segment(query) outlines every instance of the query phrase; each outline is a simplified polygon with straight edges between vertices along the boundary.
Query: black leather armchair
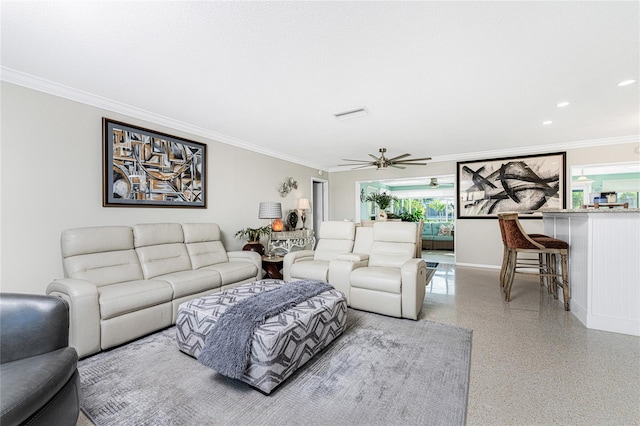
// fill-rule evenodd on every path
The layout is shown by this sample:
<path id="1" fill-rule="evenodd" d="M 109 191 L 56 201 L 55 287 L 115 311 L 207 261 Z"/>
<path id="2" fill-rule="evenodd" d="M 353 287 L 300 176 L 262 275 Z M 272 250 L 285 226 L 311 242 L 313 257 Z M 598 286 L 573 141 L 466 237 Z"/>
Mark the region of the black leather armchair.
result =
<path id="1" fill-rule="evenodd" d="M 78 357 L 75 349 L 68 346 L 69 313 L 67 302 L 56 297 L 22 294 L 0 293 L 0 399 L 1 403 L 0 424 L 4 426 L 24 424 L 35 425 L 76 425 L 80 407 L 80 384 L 77 366 Z"/>

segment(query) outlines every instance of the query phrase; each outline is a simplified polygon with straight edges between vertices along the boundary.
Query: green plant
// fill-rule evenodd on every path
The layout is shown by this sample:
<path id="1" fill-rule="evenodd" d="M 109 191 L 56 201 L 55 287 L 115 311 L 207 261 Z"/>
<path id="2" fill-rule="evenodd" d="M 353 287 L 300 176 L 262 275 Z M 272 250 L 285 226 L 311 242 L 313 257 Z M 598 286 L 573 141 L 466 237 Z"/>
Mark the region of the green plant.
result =
<path id="1" fill-rule="evenodd" d="M 365 201 L 372 202 L 376 203 L 380 209 L 385 211 L 391 204 L 395 200 L 398 198 L 390 194 L 384 193 L 380 193 L 378 194 L 371 194 L 366 197 Z"/>
<path id="2" fill-rule="evenodd" d="M 246 238 L 248 242 L 255 242 L 259 241 L 261 236 L 265 236 L 269 235 L 271 227 L 269 226 L 264 226 L 259 228 L 245 228 L 238 231 L 236 233 L 234 236 L 236 238 Z"/>
<path id="3" fill-rule="evenodd" d="M 445 211 L 447 207 L 445 203 L 438 199 L 433 199 L 428 203 L 428 207 L 432 209 L 437 211 L 438 215 L 438 217 L 441 217 Z"/>
<path id="4" fill-rule="evenodd" d="M 411 212 L 405 211 L 401 211 L 393 216 L 399 218 L 403 221 L 410 222 L 419 222 L 423 217 L 423 212 L 418 210 L 415 210 Z"/>

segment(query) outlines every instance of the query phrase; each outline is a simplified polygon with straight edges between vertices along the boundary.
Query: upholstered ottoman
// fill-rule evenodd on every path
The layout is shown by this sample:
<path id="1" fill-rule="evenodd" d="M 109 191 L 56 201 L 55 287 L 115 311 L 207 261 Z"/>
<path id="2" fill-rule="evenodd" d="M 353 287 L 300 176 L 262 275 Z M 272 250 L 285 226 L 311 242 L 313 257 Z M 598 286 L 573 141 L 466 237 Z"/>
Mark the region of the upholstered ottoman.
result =
<path id="1" fill-rule="evenodd" d="M 240 379 L 252 386 L 268 394 L 277 386 L 342 333 L 345 329 L 347 306 L 345 296 L 336 290 L 329 290 L 311 298 L 280 314 L 267 319 L 265 323 L 255 329 L 248 366 Z M 196 358 L 200 355 L 205 344 L 207 334 L 226 309 L 241 300 L 260 292 L 272 290 L 284 284 L 282 280 L 263 280 L 250 283 L 183 303 L 179 306 L 176 322 L 176 330 L 178 346 L 181 351 Z"/>

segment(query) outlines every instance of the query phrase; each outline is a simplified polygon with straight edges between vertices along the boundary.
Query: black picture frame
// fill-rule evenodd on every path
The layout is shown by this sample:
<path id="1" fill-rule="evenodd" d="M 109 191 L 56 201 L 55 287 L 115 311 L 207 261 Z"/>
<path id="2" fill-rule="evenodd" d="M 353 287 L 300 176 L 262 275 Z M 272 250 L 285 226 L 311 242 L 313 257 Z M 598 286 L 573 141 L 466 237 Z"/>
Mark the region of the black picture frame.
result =
<path id="1" fill-rule="evenodd" d="M 207 160 L 206 145 L 197 142 L 113 120 L 103 117 L 103 207 L 163 207 L 186 208 L 206 208 Z"/>
<path id="2" fill-rule="evenodd" d="M 524 218 L 541 218 L 541 209 L 564 209 L 566 205 L 566 153 L 561 151 L 553 153 L 457 162 L 457 219 L 471 219 L 496 218 L 499 212 L 517 212 Z"/>

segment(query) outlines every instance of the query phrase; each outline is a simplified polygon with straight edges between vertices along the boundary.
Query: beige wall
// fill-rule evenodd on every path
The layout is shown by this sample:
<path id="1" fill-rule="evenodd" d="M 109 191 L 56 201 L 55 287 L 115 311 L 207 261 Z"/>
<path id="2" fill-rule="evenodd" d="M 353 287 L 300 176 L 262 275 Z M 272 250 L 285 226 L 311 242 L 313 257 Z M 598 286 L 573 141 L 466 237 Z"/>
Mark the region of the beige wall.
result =
<path id="1" fill-rule="evenodd" d="M 0 218 L 1 257 L 0 288 L 5 292 L 43 293 L 51 280 L 62 276 L 59 242 L 61 232 L 68 228 L 107 225 L 127 225 L 150 222 L 214 222 L 220 224 L 226 249 L 240 249 L 245 242 L 232 238 L 235 231 L 248 226 L 255 227 L 265 225 L 268 221 L 257 219 L 259 201 L 280 201 L 284 211 L 294 208 L 298 198 L 311 196 L 311 176 L 317 176 L 317 170 L 241 149 L 107 111 L 3 82 L 1 88 L 1 148 L 0 169 L 1 195 Z M 208 145 L 208 209 L 163 208 L 102 208 L 102 116 L 204 143 Z M 288 175 L 299 181 L 299 188 L 282 199 L 276 188 Z"/>
<path id="2" fill-rule="evenodd" d="M 86 226 L 113 225 L 129 225 L 148 222 L 215 222 L 221 225 L 224 243 L 229 250 L 240 249 L 244 242 L 232 238 L 235 231 L 248 226 L 260 226 L 266 223 L 257 218 L 259 201 L 281 201 L 285 211 L 294 208 L 298 197 L 311 198 L 312 177 L 317 177 L 317 170 L 213 141 L 161 126 L 3 82 L 1 87 L 0 182 L 0 290 L 5 291 L 43 293 L 50 280 L 62 276 L 59 242 L 60 234 L 64 229 Z M 208 144 L 208 209 L 136 208 L 102 208 L 102 135 L 101 120 L 103 116 Z M 424 167 L 380 171 L 370 170 L 329 173 L 329 219 L 334 220 L 357 219 L 356 181 L 396 178 L 456 175 L 456 161 L 430 163 Z M 467 220 L 456 222 L 456 260 L 458 264 L 497 267 L 501 263 L 502 247 L 496 220 Z M 634 151 L 637 143 L 567 150 L 567 173 L 575 165 L 639 161 L 640 157 Z M 299 188 L 282 199 L 276 189 L 290 175 L 299 182 Z M 541 232 L 542 225 L 540 220 L 528 220 L 523 222 L 528 232 Z M 309 216 L 307 226 L 313 222 Z"/>
<path id="3" fill-rule="evenodd" d="M 359 196 L 356 189 L 356 182 L 373 180 L 414 177 L 428 177 L 456 174 L 456 161 L 430 162 L 426 167 L 409 167 L 404 170 L 368 170 L 337 172 L 331 173 L 330 185 L 331 203 L 331 217 L 338 220 L 358 218 L 356 201 Z M 464 219 L 455 221 L 455 246 L 456 264 L 499 268 L 502 260 L 502 244 L 496 219 Z M 639 145 L 636 143 L 623 144 L 584 148 L 567 149 L 567 178 L 569 182 L 572 165 L 600 164 L 639 161 L 640 157 L 634 150 Z M 530 233 L 542 233 L 542 221 L 538 219 L 521 220 L 526 231 Z M 567 201 L 571 200 L 570 188 L 567 184 Z M 545 152 L 566 151 L 563 149 L 550 149 Z"/>

